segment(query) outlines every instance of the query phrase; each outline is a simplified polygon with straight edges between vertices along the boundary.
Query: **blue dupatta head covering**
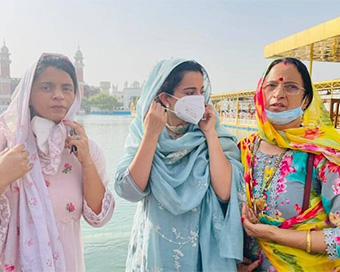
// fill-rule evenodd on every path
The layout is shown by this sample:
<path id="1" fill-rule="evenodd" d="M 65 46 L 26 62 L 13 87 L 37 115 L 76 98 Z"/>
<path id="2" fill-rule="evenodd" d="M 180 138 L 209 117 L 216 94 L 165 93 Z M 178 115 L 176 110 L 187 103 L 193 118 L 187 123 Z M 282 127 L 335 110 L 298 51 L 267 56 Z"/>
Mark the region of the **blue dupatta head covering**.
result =
<path id="1" fill-rule="evenodd" d="M 198 125 L 190 124 L 187 132 L 179 138 L 173 139 L 164 128 L 159 138 L 152 165 L 149 181 L 149 185 L 152 193 L 159 203 L 173 215 L 183 214 L 201 205 L 201 210 L 199 228 L 199 240 L 201 255 L 202 271 L 236 271 L 236 261 L 243 260 L 243 231 L 241 223 L 239 206 L 237 198 L 238 194 L 238 187 L 243 182 L 243 170 L 240 160 L 240 155 L 236 143 L 237 139 L 221 126 L 217 117 L 215 128 L 224 152 L 232 166 L 232 183 L 231 196 L 228 203 L 226 214 L 222 211 L 220 203 L 210 184 L 210 176 L 208 148 L 205 137 Z M 171 59 L 161 61 L 156 65 L 144 85 L 141 96 L 137 105 L 137 117 L 131 122 L 130 131 L 125 146 L 126 153 L 120 162 L 117 169 L 117 177 L 123 173 L 130 165 L 140 145 L 144 132 L 143 121 L 151 103 L 155 98 L 160 88 L 173 69 L 182 63 L 188 61 L 184 59 Z M 208 76 L 204 70 L 204 94 L 206 103 L 210 103 L 210 84 Z"/>

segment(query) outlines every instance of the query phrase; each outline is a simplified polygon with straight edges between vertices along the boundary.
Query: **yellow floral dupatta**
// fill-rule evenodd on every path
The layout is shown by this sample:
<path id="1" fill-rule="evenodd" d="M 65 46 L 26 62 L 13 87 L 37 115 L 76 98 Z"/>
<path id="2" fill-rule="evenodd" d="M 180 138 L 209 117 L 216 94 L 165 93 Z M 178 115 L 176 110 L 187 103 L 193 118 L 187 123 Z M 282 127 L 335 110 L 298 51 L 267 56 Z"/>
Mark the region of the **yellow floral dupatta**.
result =
<path id="1" fill-rule="evenodd" d="M 313 86 L 313 101 L 304 113 L 302 127 L 288 129 L 281 131 L 277 131 L 267 119 L 265 112 L 265 108 L 262 87 L 264 76 L 260 79 L 254 98 L 257 115 L 258 128 L 259 132 L 241 140 L 240 145 L 242 163 L 245 169 L 244 176 L 246 184 L 246 194 L 249 207 L 253 208 L 252 200 L 253 196 L 252 160 L 254 144 L 257 137 L 282 148 L 286 148 L 323 155 L 330 161 L 340 166 L 340 137 L 330 121 L 329 114 L 325 108 L 319 95 Z M 305 251 L 258 239 L 257 240 L 261 248 L 273 266 L 279 271 L 306 271 L 310 272 L 329 271 L 340 271 L 340 260 L 330 261 L 327 254 L 310 254 Z M 262 215 L 259 219 L 261 223 L 275 225 L 281 228 L 304 231 L 309 230 L 320 230 L 330 227 L 327 213 L 324 211 L 320 196 L 312 199 L 310 205 L 309 209 L 290 219 L 275 219 L 266 215 Z"/>

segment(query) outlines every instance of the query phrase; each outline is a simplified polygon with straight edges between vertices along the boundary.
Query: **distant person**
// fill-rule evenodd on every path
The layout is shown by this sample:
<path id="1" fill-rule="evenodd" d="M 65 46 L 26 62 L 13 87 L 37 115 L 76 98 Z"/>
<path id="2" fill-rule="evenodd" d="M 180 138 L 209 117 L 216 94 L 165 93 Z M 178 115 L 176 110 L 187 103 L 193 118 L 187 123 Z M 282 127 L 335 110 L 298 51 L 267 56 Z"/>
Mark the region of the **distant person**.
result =
<path id="1" fill-rule="evenodd" d="M 236 184 L 239 184 L 243 174 L 235 137 L 220 126 L 216 113 L 210 101 L 210 83 L 207 73 L 198 62 L 180 59 L 163 60 L 155 66 L 142 91 L 141 97 L 137 105 L 137 115 L 130 127 L 130 132 L 126 142 L 126 153 L 118 165 L 115 188 L 118 195 L 130 201 L 138 202 L 126 264 L 126 271 L 236 271 L 236 261 L 242 259 L 242 245 L 243 238 Z"/>
<path id="2" fill-rule="evenodd" d="M 272 61 L 259 83 L 255 95 L 255 102 L 259 132 L 241 140 L 240 146 L 243 164 L 245 168 L 246 204 L 242 207 L 243 225 L 247 235 L 245 246 L 245 255 L 249 260 L 239 266 L 239 271 L 251 271 L 258 266 L 257 271 L 340 271 L 340 136 L 332 125 L 329 116 L 317 91 L 313 86 L 307 69 L 301 61 L 293 58 L 285 58 Z"/>
<path id="3" fill-rule="evenodd" d="M 106 188 L 110 178 L 106 175 L 104 156 L 99 147 L 87 137 L 84 128 L 78 123 L 73 121 L 75 114 L 80 107 L 81 95 L 79 90 L 74 66 L 67 58 L 61 55 L 43 54 L 38 61 L 28 69 L 12 96 L 12 101 L 7 110 L 0 117 L 0 151 L 0 174 L 0 271 L 85 271 L 80 220 L 82 215 L 91 226 L 98 227 L 108 222 L 112 215 L 114 204 L 113 194 Z"/>

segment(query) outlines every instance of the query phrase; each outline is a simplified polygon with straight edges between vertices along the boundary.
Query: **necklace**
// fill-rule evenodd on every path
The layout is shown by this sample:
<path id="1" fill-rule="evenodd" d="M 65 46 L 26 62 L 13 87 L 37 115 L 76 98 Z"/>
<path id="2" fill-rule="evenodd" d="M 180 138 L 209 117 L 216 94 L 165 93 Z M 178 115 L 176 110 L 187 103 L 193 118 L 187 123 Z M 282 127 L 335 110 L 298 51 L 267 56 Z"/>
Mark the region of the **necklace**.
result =
<path id="1" fill-rule="evenodd" d="M 264 177 L 261 195 L 261 197 L 257 198 L 253 197 L 252 201 L 253 207 L 255 214 L 263 214 L 264 209 L 267 207 L 267 198 L 265 194 L 268 190 L 271 184 L 272 179 L 273 179 L 278 168 L 287 150 L 283 151 L 285 152 L 280 153 L 275 162 L 273 170 L 272 169 L 270 177 L 266 176 Z M 259 149 L 262 139 L 260 139 L 254 149 L 253 154 L 254 154 L 252 159 L 251 166 L 253 168 L 254 158 L 256 154 Z"/>
<path id="2" fill-rule="evenodd" d="M 182 135 L 186 133 L 189 127 L 189 124 L 180 125 L 176 126 L 172 126 L 167 123 L 166 122 L 166 126 L 169 130 L 178 135 Z"/>

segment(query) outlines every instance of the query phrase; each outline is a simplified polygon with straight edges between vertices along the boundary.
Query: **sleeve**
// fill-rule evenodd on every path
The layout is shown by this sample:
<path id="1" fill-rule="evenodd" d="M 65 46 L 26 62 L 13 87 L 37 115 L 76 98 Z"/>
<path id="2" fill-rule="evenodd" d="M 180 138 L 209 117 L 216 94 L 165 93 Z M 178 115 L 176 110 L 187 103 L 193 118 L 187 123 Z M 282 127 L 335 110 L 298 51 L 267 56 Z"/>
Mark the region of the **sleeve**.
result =
<path id="1" fill-rule="evenodd" d="M 7 132 L 6 128 L 5 128 L 3 123 L 0 120 L 0 151 L 4 150 L 7 146 Z"/>
<path id="2" fill-rule="evenodd" d="M 11 213 L 10 212 L 10 206 L 7 194 L 9 191 L 7 190 L 1 195 L 0 200 L 0 257 L 2 253 L 3 252 L 6 241 L 10 218 Z M 6 148 L 7 146 L 6 134 L 6 130 L 1 122 L 0 123 L 0 152 Z"/>
<path id="3" fill-rule="evenodd" d="M 340 166 L 337 165 L 324 159 L 321 163 L 321 167 L 318 167 L 319 171 L 319 178 L 321 181 L 321 195 L 323 206 L 326 212 L 329 216 L 329 220 L 331 224 L 332 228 L 328 228 L 323 230 L 324 237 L 327 248 L 326 250 L 329 256 L 329 260 L 340 259 Z"/>
<path id="4" fill-rule="evenodd" d="M 5 193 L 4 192 L 0 198 L 0 256 L 2 255 L 6 242 L 8 229 L 9 225 L 10 217 L 11 213 L 10 212 L 10 208 L 9 201 Z"/>
<path id="5" fill-rule="evenodd" d="M 120 174 L 117 175 L 115 185 L 115 189 L 118 195 L 123 198 L 129 201 L 133 202 L 137 202 L 141 200 L 145 197 L 150 194 L 150 189 L 149 184 L 144 191 L 141 191 L 135 182 L 130 174 L 128 169 L 125 170 L 125 171 Z"/>
<path id="6" fill-rule="evenodd" d="M 99 175 L 105 187 L 105 193 L 102 202 L 102 208 L 101 212 L 97 215 L 88 205 L 84 198 L 83 213 L 84 218 L 91 226 L 98 227 L 102 226 L 108 222 L 111 218 L 114 210 L 115 204 L 114 198 L 112 192 L 108 188 L 109 178 L 106 172 L 106 164 L 104 156 L 102 151 L 91 139 L 89 143 L 90 147 L 90 151 L 95 165 Z"/>

